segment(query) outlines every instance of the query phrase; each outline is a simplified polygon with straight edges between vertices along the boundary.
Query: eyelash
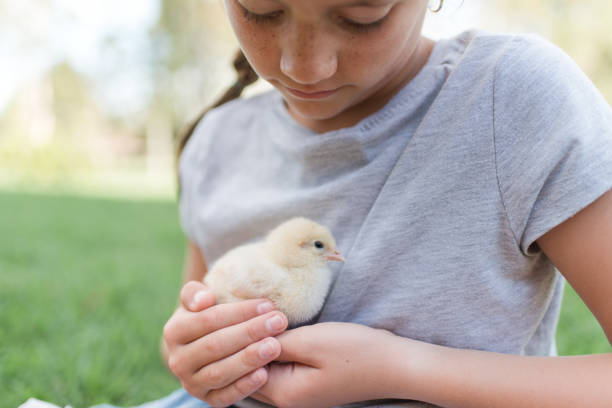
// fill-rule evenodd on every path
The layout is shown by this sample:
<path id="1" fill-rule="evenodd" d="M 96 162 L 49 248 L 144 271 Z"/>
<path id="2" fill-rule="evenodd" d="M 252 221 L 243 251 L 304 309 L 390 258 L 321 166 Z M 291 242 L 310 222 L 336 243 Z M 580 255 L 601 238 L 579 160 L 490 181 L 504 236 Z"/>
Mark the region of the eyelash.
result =
<path id="1" fill-rule="evenodd" d="M 263 24 L 275 22 L 275 20 L 283 14 L 283 11 L 276 11 L 272 13 L 266 14 L 257 14 L 250 11 L 241 5 L 240 6 L 244 16 L 248 21 L 252 21 L 258 24 Z"/>
<path id="2" fill-rule="evenodd" d="M 380 28 L 385 20 L 386 20 L 386 16 L 383 18 L 373 22 L 365 24 L 353 22 L 353 21 L 344 18 L 340 18 L 340 24 L 350 31 L 353 31 L 359 33 L 368 33 L 376 30 Z"/>
<path id="3" fill-rule="evenodd" d="M 365 24 L 357 23 L 345 18 L 339 17 L 339 22 L 346 30 L 358 33 L 366 33 L 374 31 L 380 28 L 382 24 L 386 19 L 388 15 L 374 22 Z M 246 20 L 251 21 L 257 24 L 268 24 L 276 22 L 281 15 L 282 17 L 283 11 L 281 10 L 266 14 L 257 14 L 250 11 L 238 3 Z"/>

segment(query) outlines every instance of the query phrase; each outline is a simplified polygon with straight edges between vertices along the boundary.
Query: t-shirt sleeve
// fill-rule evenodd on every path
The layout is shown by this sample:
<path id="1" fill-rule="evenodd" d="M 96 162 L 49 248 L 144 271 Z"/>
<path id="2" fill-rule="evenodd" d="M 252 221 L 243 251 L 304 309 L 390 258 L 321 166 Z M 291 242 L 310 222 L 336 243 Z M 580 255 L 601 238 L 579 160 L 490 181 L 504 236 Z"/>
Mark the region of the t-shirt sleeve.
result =
<path id="1" fill-rule="evenodd" d="M 575 214 L 612 188 L 612 109 L 594 85 L 573 61 L 556 46 L 535 36 L 515 37 L 497 67 L 493 94 L 495 158 L 501 197 L 517 243 L 524 254 L 531 255 L 540 251 L 535 240 Z"/>

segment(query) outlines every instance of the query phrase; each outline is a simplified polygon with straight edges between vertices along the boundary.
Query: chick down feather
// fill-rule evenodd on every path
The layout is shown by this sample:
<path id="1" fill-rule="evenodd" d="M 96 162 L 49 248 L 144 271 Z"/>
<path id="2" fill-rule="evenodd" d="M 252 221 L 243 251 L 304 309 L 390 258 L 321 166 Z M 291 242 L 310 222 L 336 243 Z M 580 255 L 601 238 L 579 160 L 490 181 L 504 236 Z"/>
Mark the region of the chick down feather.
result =
<path id="1" fill-rule="evenodd" d="M 330 231 L 325 227 L 304 217 L 297 217 L 284 222 L 268 233 L 264 241 L 242 245 L 229 251 L 216 261 L 204 279 L 204 283 L 213 291 L 217 303 L 226 303 L 255 298 L 269 298 L 287 317 L 291 326 L 307 321 L 316 315 L 322 307 L 331 283 L 332 275 L 326 263 L 333 260 L 344 261 L 343 257 L 336 248 L 336 243 Z"/>

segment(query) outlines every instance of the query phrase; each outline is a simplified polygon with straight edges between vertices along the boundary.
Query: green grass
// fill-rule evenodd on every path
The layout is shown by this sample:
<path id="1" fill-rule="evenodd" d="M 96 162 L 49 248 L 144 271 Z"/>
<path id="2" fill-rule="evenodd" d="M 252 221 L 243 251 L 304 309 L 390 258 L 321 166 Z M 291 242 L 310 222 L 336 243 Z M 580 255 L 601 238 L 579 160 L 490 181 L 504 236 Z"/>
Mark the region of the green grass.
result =
<path id="1" fill-rule="evenodd" d="M 15 407 L 30 397 L 79 408 L 105 402 L 123 406 L 134 405 L 165 396 L 180 385 L 166 370 L 159 359 L 158 346 L 161 329 L 173 309 L 180 286 L 184 239 L 178 225 L 176 204 L 169 202 L 113 200 L 32 194 L 0 193 L 0 407 Z M 560 354 L 577 354 L 612 351 L 597 323 L 573 291 L 567 288 L 558 335 Z"/>
<path id="2" fill-rule="evenodd" d="M 557 344 L 560 355 L 575 355 L 597 353 L 612 353 L 612 348 L 601 328 L 591 313 L 573 289 L 568 285 L 566 285 L 560 319 L 557 330 Z"/>
<path id="3" fill-rule="evenodd" d="M 0 193 L 0 407 L 15 407 L 31 396 L 61 405 L 70 404 L 76 408 L 107 402 L 123 405 L 135 405 L 167 394 L 180 385 L 166 370 L 159 358 L 158 345 L 162 327 L 173 309 L 181 282 L 184 239 L 178 226 L 176 206 L 170 202 L 138 202 Z"/>

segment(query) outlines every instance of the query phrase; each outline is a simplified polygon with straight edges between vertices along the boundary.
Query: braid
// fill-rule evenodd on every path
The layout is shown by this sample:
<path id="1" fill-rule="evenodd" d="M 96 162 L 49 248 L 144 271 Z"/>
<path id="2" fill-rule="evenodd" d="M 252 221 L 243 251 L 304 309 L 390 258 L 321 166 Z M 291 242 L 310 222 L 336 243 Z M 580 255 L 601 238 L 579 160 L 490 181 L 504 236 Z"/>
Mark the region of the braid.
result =
<path id="1" fill-rule="evenodd" d="M 237 77 L 236 81 L 217 101 L 207 108 L 193 121 L 181 133 L 178 140 L 176 156 L 176 173 L 178 178 L 178 164 L 180 156 L 184 148 L 194 131 L 200 121 L 210 110 L 239 97 L 245 88 L 256 81 L 259 78 L 240 49 L 235 55 L 233 63 L 234 68 L 237 73 Z M 180 180 L 178 180 L 179 191 L 180 191 Z"/>

